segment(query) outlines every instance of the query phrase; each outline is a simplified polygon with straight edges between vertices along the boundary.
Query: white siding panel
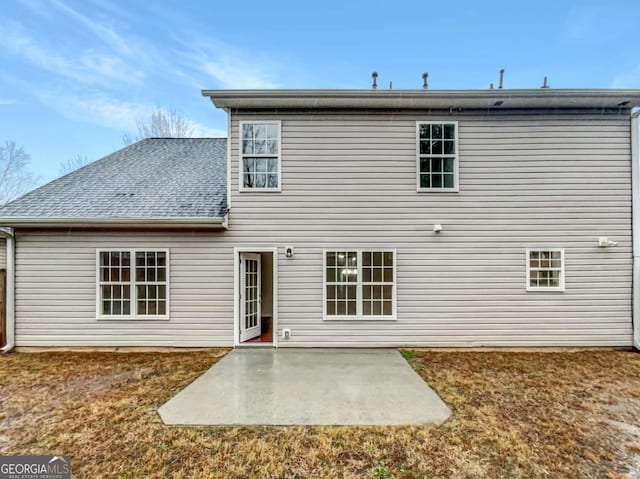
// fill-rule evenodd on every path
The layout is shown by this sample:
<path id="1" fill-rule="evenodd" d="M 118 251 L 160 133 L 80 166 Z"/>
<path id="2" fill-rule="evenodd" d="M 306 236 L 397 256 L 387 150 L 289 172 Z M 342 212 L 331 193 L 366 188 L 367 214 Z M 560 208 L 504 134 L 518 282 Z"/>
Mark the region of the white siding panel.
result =
<path id="1" fill-rule="evenodd" d="M 294 259 L 279 258 L 279 329 L 292 328 L 292 339 L 279 346 L 356 346 L 381 345 L 464 346 L 486 345 L 517 346 L 574 345 L 631 346 L 631 206 L 629 118 L 625 116 L 583 115 L 451 116 L 459 122 L 460 193 L 416 193 L 415 121 L 449 118 L 449 114 L 431 115 L 418 112 L 308 114 L 232 113 L 231 154 L 232 210 L 228 235 L 238 242 L 251 241 L 258 235 L 263 245 L 296 246 Z M 322 321 L 322 249 L 365 246 L 397 248 L 397 321 Z M 238 122 L 256 119 L 282 119 L 282 193 L 238 193 Z M 566 258 L 566 290 L 563 294 L 525 291 L 525 251 L 526 247 L 564 247 Z M 607 236 L 620 243 L 616 248 L 598 249 L 598 236 Z M 441 223 L 445 230 L 437 236 L 431 231 L 434 223 Z"/>
<path id="2" fill-rule="evenodd" d="M 131 345 L 208 346 L 233 344 L 233 247 L 278 247 L 278 335 L 284 327 L 292 329 L 292 338 L 279 346 L 553 346 L 631 346 L 631 224 L 630 125 L 627 116 L 561 114 L 431 115 L 425 112 L 233 113 L 231 125 L 231 171 L 232 205 L 228 231 L 219 233 L 17 232 L 17 345 Z M 95 248 L 154 247 L 171 249 L 171 308 L 169 321 L 99 321 L 95 319 Z M 322 321 L 322 248 L 364 248 L 369 247 L 397 249 L 397 321 Z M 456 119 L 459 125 L 460 193 L 416 193 L 415 120 Z M 282 193 L 238 193 L 238 121 L 272 119 L 282 120 Z M 564 247 L 566 262 L 566 291 L 561 294 L 525 291 L 525 248 Z M 598 236 L 608 236 L 620 244 L 603 250 L 597 247 Z M 285 245 L 295 246 L 295 257 L 286 260 L 283 253 Z M 432 224 L 441 223 L 445 231 L 435 236 Z"/>
<path id="3" fill-rule="evenodd" d="M 225 244 L 221 233 L 144 233 L 110 232 L 91 233 L 37 232 L 18 232 L 16 255 L 16 333 L 18 346 L 94 345 L 99 346 L 227 346 L 233 344 L 233 273 L 232 264 L 233 248 Z M 96 320 L 96 248 L 152 248 L 170 248 L 170 320 Z"/>

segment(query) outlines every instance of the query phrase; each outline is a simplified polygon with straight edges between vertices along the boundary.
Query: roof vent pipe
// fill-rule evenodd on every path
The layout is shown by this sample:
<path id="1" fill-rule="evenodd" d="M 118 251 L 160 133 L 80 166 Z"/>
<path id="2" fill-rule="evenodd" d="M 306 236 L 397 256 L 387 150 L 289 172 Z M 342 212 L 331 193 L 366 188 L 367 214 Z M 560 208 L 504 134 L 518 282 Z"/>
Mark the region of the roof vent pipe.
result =
<path id="1" fill-rule="evenodd" d="M 393 87 L 392 82 L 393 81 L 390 81 L 389 86 L 390 91 Z"/>
<path id="2" fill-rule="evenodd" d="M 492 83 L 490 83 L 489 88 L 491 90 L 495 89 L 494 88 L 494 84 Z"/>
<path id="3" fill-rule="evenodd" d="M 371 75 L 372 79 L 372 89 L 377 89 L 377 83 L 378 73 L 375 71 L 373 71 Z"/>
<path id="4" fill-rule="evenodd" d="M 546 89 L 550 88 L 548 84 L 548 81 L 547 76 L 544 76 L 543 85 L 542 84 L 541 88 Z"/>
<path id="5" fill-rule="evenodd" d="M 503 88 L 503 81 L 504 73 L 504 69 L 501 69 L 499 73 L 499 84 L 498 88 L 501 89 Z"/>
<path id="6" fill-rule="evenodd" d="M 424 72 L 422 75 L 423 83 L 423 89 L 426 90 L 428 89 L 428 72 Z"/>

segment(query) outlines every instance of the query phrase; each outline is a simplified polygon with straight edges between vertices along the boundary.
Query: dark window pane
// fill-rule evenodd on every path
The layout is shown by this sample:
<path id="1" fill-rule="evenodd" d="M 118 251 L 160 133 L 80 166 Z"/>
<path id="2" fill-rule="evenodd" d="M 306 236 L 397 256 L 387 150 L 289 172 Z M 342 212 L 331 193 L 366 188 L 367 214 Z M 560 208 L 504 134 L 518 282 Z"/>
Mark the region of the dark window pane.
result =
<path id="1" fill-rule="evenodd" d="M 444 187 L 447 188 L 453 188 L 454 186 L 454 178 L 453 174 L 444 174 Z"/>
<path id="2" fill-rule="evenodd" d="M 335 313 L 339 316 L 343 316 L 346 315 L 346 301 L 338 301 L 337 304 L 337 313 Z"/>
<path id="3" fill-rule="evenodd" d="M 157 273 L 157 281 L 162 282 L 166 281 L 166 272 L 165 268 L 158 268 Z"/>
<path id="4" fill-rule="evenodd" d="M 160 266 L 166 266 L 166 253 L 164 252 L 158 252 L 157 255 L 157 265 Z"/>
<path id="5" fill-rule="evenodd" d="M 137 295 L 138 299 L 145 299 L 146 297 L 146 286 L 143 285 L 143 286 L 138 285 L 136 289 L 137 289 Z"/>
<path id="6" fill-rule="evenodd" d="M 119 252 L 111 252 L 111 266 L 119 266 L 120 262 L 120 256 Z"/>
<path id="7" fill-rule="evenodd" d="M 117 268 L 113 268 L 110 270 L 111 276 L 110 280 L 113 282 L 117 282 L 120 281 L 119 269 Z"/>
<path id="8" fill-rule="evenodd" d="M 101 287 L 102 291 L 102 298 L 105 299 L 110 299 L 111 297 L 111 286 L 105 285 L 104 285 Z"/>
<path id="9" fill-rule="evenodd" d="M 112 305 L 112 314 L 114 315 L 118 315 L 122 314 L 121 305 L 120 301 L 114 301 Z"/>
<path id="10" fill-rule="evenodd" d="M 432 187 L 435 188 L 441 188 L 442 186 L 442 175 L 440 174 L 434 174 L 436 175 L 432 175 Z"/>
<path id="11" fill-rule="evenodd" d="M 334 266 L 336 263 L 336 253 L 334 252 L 327 252 L 326 255 L 326 262 L 327 266 Z"/>
<path id="12" fill-rule="evenodd" d="M 137 301 L 137 314 L 140 315 L 146 315 L 147 310 L 146 309 L 146 302 L 144 301 Z"/>
<path id="13" fill-rule="evenodd" d="M 420 187 L 423 188 L 430 188 L 431 186 L 430 178 L 429 174 L 421 174 L 420 177 Z"/>
<path id="14" fill-rule="evenodd" d="M 388 286 L 384 286 L 382 287 L 383 297 L 386 300 L 391 300 L 392 298 L 392 292 L 393 286 L 389 285 Z"/>
<path id="15" fill-rule="evenodd" d="M 371 269 L 369 268 L 363 268 L 363 282 L 370 282 L 371 280 Z"/>
<path id="16" fill-rule="evenodd" d="M 447 139 L 454 139 L 455 137 L 455 125 L 453 124 L 445 124 L 443 129 L 444 131 L 444 138 Z"/>
<path id="17" fill-rule="evenodd" d="M 129 282 L 130 280 L 130 269 L 128 268 L 121 270 L 121 281 L 125 282 Z"/>
<path id="18" fill-rule="evenodd" d="M 146 274 L 147 272 L 147 281 L 152 282 L 156 281 L 156 273 L 155 269 L 151 268 L 152 269 L 147 269 Z"/>
<path id="19" fill-rule="evenodd" d="M 126 315 L 130 315 L 130 301 L 124 301 L 123 303 L 123 307 L 122 314 Z"/>
<path id="20" fill-rule="evenodd" d="M 109 273 L 109 269 L 107 268 L 101 268 L 101 281 L 105 282 L 109 281 L 110 274 Z"/>
<path id="21" fill-rule="evenodd" d="M 429 140 L 421 140 L 420 143 L 420 154 L 430 154 L 431 152 L 431 144 Z"/>
<path id="22" fill-rule="evenodd" d="M 393 280 L 393 269 L 391 268 L 385 268 L 384 271 L 384 282 L 392 282 Z"/>
<path id="23" fill-rule="evenodd" d="M 429 139 L 430 137 L 430 125 L 428 124 L 423 124 L 419 125 L 419 137 L 422 139 Z"/>
<path id="24" fill-rule="evenodd" d="M 382 313 L 381 302 L 379 301 L 374 301 L 373 304 L 373 310 L 372 312 L 374 316 L 380 316 Z"/>
<path id="25" fill-rule="evenodd" d="M 153 315 L 157 314 L 157 306 L 155 301 L 150 301 L 147 306 L 147 314 L 149 315 Z"/>
<path id="26" fill-rule="evenodd" d="M 372 253 L 370 252 L 363 252 L 362 254 L 362 258 L 363 266 L 369 266 L 371 265 Z"/>
<path id="27" fill-rule="evenodd" d="M 443 129 L 441 124 L 432 124 L 431 127 L 431 135 L 432 139 L 442 139 L 443 137 Z"/>
<path id="28" fill-rule="evenodd" d="M 105 315 L 110 315 L 111 313 L 111 302 L 109 301 L 103 301 L 102 304 L 102 314 Z"/>
<path id="29" fill-rule="evenodd" d="M 147 290 L 148 296 L 148 298 L 151 298 L 156 299 L 157 297 L 157 286 L 153 285 L 149 285 Z"/>
<path id="30" fill-rule="evenodd" d="M 335 268 L 330 267 L 328 268 L 327 269 L 327 279 L 326 277 L 327 282 L 335 282 L 336 280 L 336 272 Z"/>
<path id="31" fill-rule="evenodd" d="M 123 286 L 122 287 L 122 297 L 127 300 L 130 299 L 130 287 L 129 285 L 125 285 Z"/>
<path id="32" fill-rule="evenodd" d="M 144 266 L 145 264 L 145 253 L 143 252 L 140 252 L 136 253 L 136 265 L 139 266 Z"/>
<path id="33" fill-rule="evenodd" d="M 376 266 L 382 266 L 383 256 L 382 252 L 374 252 L 373 255 L 373 265 Z"/>
<path id="34" fill-rule="evenodd" d="M 271 174 L 267 175 L 267 187 L 272 188 L 277 188 L 278 186 L 278 175 L 276 174 Z"/>
<path id="35" fill-rule="evenodd" d="M 326 286 L 326 289 L 327 299 L 335 299 L 336 293 L 336 287 L 332 285 L 328 285 L 330 286 Z"/>
<path id="36" fill-rule="evenodd" d="M 372 308 L 371 306 L 371 302 L 368 301 L 363 303 L 363 315 L 369 316 L 370 315 L 371 315 Z"/>
<path id="37" fill-rule="evenodd" d="M 367 285 L 363 285 L 363 299 L 367 300 L 371 298 L 372 288 L 372 286 Z"/>
<path id="38" fill-rule="evenodd" d="M 444 171 L 446 172 L 453 173 L 454 171 L 455 162 L 454 158 L 448 158 L 444 159 Z"/>
<path id="39" fill-rule="evenodd" d="M 452 141 L 445 141 L 444 144 L 444 154 L 454 154 L 455 152 L 455 143 Z"/>
<path id="40" fill-rule="evenodd" d="M 383 304 L 383 315 L 387 316 L 391 316 L 392 314 L 392 302 L 390 301 L 384 301 Z"/>
<path id="41" fill-rule="evenodd" d="M 101 266 L 108 266 L 109 264 L 109 253 L 107 252 L 101 252 L 100 255 L 100 262 Z"/>
<path id="42" fill-rule="evenodd" d="M 348 315 L 353 316 L 354 316 L 358 313 L 356 312 L 357 304 L 355 301 L 349 301 L 348 304 L 348 312 L 347 310 Z"/>
<path id="43" fill-rule="evenodd" d="M 430 168 L 430 159 L 428 158 L 421 158 L 420 161 L 420 172 L 423 173 L 428 173 L 431 171 Z"/>
<path id="44" fill-rule="evenodd" d="M 393 253 L 391 252 L 384 252 L 384 265 L 387 266 L 393 266 Z"/>
<path id="45" fill-rule="evenodd" d="M 254 179 L 252 174 L 244 174 L 243 177 L 243 187 L 247 188 L 251 188 L 254 187 Z"/>
<path id="46" fill-rule="evenodd" d="M 164 301 L 160 301 L 158 304 L 158 309 L 157 314 L 161 315 L 165 315 L 166 313 L 166 302 Z"/>
<path id="47" fill-rule="evenodd" d="M 432 140 L 431 143 L 431 150 L 432 154 L 436 155 L 440 155 L 443 154 L 443 146 L 442 141 L 438 140 Z"/>
<path id="48" fill-rule="evenodd" d="M 145 280 L 145 269 L 143 268 L 136 268 L 136 281 L 139 282 L 144 282 Z"/>

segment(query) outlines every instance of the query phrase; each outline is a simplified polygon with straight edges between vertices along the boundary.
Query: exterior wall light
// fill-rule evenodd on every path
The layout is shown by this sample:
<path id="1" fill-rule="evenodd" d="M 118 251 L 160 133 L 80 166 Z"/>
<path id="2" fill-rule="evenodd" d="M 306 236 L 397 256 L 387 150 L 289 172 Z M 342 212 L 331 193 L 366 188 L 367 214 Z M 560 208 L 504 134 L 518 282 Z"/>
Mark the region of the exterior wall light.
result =
<path id="1" fill-rule="evenodd" d="M 294 254 L 294 249 L 292 246 L 289 246 L 285 247 L 285 254 L 286 258 L 292 258 Z"/>
<path id="2" fill-rule="evenodd" d="M 439 233 L 443 230 L 443 226 L 440 224 L 434 224 L 433 226 L 433 230 L 435 233 Z"/>

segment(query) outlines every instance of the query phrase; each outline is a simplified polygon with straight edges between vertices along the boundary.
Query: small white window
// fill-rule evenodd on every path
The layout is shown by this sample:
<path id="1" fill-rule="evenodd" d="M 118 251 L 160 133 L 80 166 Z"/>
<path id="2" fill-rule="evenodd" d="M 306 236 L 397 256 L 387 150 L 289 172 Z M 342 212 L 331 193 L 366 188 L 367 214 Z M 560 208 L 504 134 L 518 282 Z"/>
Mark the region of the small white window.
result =
<path id="1" fill-rule="evenodd" d="M 388 320 L 395 319 L 395 250 L 337 250 L 324 252 L 324 301 L 325 319 L 356 319 L 373 320 L 377 319 Z"/>
<path id="2" fill-rule="evenodd" d="M 527 249 L 527 291 L 564 291 L 564 250 L 560 249 Z"/>
<path id="3" fill-rule="evenodd" d="M 240 170 L 240 191 L 280 191 L 281 187 L 280 173 L 281 169 L 280 162 L 281 151 L 280 138 L 280 121 L 265 121 L 261 122 L 240 122 L 240 149 L 241 153 Z"/>
<path id="4" fill-rule="evenodd" d="M 102 319 L 168 319 L 169 303 L 168 285 L 169 269 L 169 250 L 115 250 L 105 251 L 97 250 L 97 259 L 98 278 L 97 285 L 97 318 Z"/>
<path id="5" fill-rule="evenodd" d="M 417 125 L 416 139 L 417 159 L 417 191 L 448 192 L 458 192 L 458 145 L 457 122 L 429 121 L 419 121 Z"/>

